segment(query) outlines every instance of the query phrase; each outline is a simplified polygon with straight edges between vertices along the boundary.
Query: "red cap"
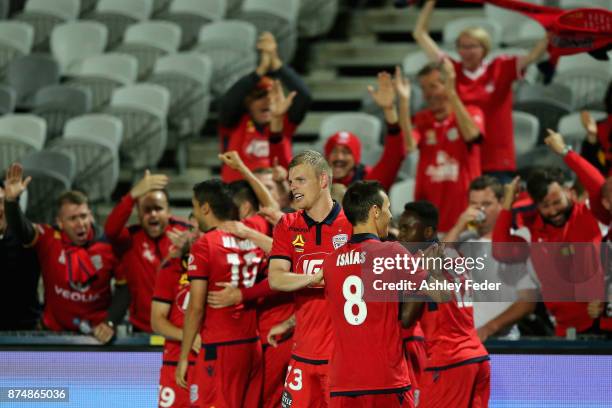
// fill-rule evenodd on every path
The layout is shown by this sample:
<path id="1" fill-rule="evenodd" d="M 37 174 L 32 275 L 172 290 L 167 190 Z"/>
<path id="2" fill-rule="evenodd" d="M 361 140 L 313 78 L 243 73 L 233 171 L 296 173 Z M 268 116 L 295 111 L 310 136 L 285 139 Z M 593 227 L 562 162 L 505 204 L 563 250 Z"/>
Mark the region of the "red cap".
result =
<path id="1" fill-rule="evenodd" d="M 355 164 L 359 164 L 361 157 L 361 143 L 358 137 L 352 133 L 347 131 L 339 131 L 328 138 L 324 149 L 326 158 L 328 158 L 330 154 L 335 147 L 339 145 L 348 147 L 352 154 L 354 159 Z"/>
<path id="2" fill-rule="evenodd" d="M 267 76 L 262 76 L 256 85 L 256 89 L 265 90 L 269 90 L 272 88 L 273 84 L 273 79 Z"/>

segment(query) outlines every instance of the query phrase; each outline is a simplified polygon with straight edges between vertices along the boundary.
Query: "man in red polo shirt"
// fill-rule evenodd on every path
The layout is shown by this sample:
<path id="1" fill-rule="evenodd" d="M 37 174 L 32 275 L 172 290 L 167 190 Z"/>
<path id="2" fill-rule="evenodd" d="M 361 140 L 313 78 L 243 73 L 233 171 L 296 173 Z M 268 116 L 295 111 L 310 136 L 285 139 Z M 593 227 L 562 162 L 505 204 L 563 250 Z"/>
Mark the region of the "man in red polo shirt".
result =
<path id="1" fill-rule="evenodd" d="M 291 157 L 291 140 L 296 128 L 303 120 L 311 100 L 309 90 L 299 76 L 278 57 L 277 44 L 272 34 L 265 32 L 260 37 L 256 47 L 260 52 L 260 63 L 256 70 L 236 82 L 220 100 L 219 130 L 221 141 L 221 152 L 236 150 L 250 170 L 272 166 L 273 157 Z M 279 110 L 280 117 L 274 118 L 270 104 L 269 91 L 279 90 L 280 84 L 275 84 L 274 80 L 277 80 L 294 93 L 295 98 L 291 97 L 289 103 Z M 221 174 L 224 181 L 229 182 L 241 179 L 240 173 L 224 165 Z M 280 128 L 271 129 L 273 119 L 280 119 Z"/>
<path id="2" fill-rule="evenodd" d="M 285 214 L 275 228 L 273 246 L 270 258 L 269 279 L 272 289 L 288 292 L 295 292 L 295 326 L 293 355 L 285 382 L 285 389 L 282 396 L 282 406 L 296 408 L 326 407 L 329 403 L 328 364 L 332 349 L 332 329 L 322 286 L 308 287 L 321 273 L 321 266 L 325 257 L 334 250 L 345 244 L 352 232 L 352 228 L 338 203 L 332 201 L 330 189 L 332 182 L 331 167 L 320 153 L 308 150 L 295 156 L 289 166 L 289 185 L 294 198 L 294 205 L 299 209 L 296 213 Z"/>
<path id="3" fill-rule="evenodd" d="M 261 346 L 257 330 L 256 311 L 253 304 L 245 304 L 227 308 L 213 308 L 207 302 L 207 292 L 219 290 L 219 282 L 230 282 L 238 288 L 252 287 L 256 280 L 265 253 L 252 242 L 241 239 L 218 228 L 224 222 L 237 219 L 237 210 L 233 204 L 229 189 L 219 180 L 208 180 L 194 186 L 193 213 L 203 234 L 192 246 L 189 261 L 188 272 L 191 283 L 189 304 L 185 316 L 180 357 L 176 372 L 177 384 L 187 387 L 186 376 L 189 356 L 198 331 L 202 339 L 202 347 L 195 366 L 190 392 L 192 406 L 207 408 L 213 406 L 254 408 L 259 406 L 261 386 L 262 364 Z"/>
<path id="4" fill-rule="evenodd" d="M 383 110 L 387 126 L 387 135 L 385 139 L 383 154 L 375 166 L 371 167 L 361 163 L 361 142 L 357 135 L 344 131 L 337 132 L 329 137 L 325 145 L 325 155 L 332 169 L 334 183 L 340 183 L 349 186 L 352 182 L 360 180 L 378 180 L 388 191 L 396 178 L 401 165 L 406 155 L 406 148 L 405 141 L 398 123 L 398 115 L 395 106 L 395 93 L 391 77 L 388 73 L 384 72 L 378 74 L 378 89 L 374 90 L 371 86 L 367 88 L 376 104 Z"/>
<path id="5" fill-rule="evenodd" d="M 121 257 L 119 273 L 126 278 L 131 297 L 130 306 L 130 321 L 137 331 L 151 332 L 150 321 L 151 302 L 155 284 L 155 278 L 163 260 L 167 257 L 171 242 L 166 233 L 174 229 L 182 231 L 188 228 L 187 224 L 172 217 L 170 212 L 167 193 L 164 189 L 168 181 L 167 176 L 160 174 L 152 174 L 147 170 L 144 177 L 125 195 L 108 216 L 105 226 L 105 233 L 116 251 Z M 135 204 L 138 212 L 139 224 L 126 227 Z"/>
<path id="6" fill-rule="evenodd" d="M 395 81 L 400 97 L 400 122 L 404 128 L 408 151 L 420 150 L 416 177 L 415 200 L 428 200 L 437 207 L 440 213 L 439 231 L 446 232 L 453 226 L 467 204 L 469 182 L 481 174 L 480 159 L 480 143 L 484 136 L 484 118 L 480 109 L 473 106 L 465 106 L 459 98 L 455 89 L 455 71 L 450 61 L 446 60 L 441 64 L 432 63 L 425 66 L 417 75 L 427 103 L 427 109 L 417 113 L 411 121 L 409 112 L 410 100 L 410 87 L 397 68 Z"/>
<path id="7" fill-rule="evenodd" d="M 560 169 L 542 169 L 531 174 L 527 182 L 527 190 L 537 209 L 535 216 L 524 221 L 530 235 L 531 246 L 521 237 L 511 234 L 512 224 L 511 210 L 518 187 L 518 177 L 507 187 L 503 201 L 503 208 L 498 217 L 493 233 L 493 254 L 500 262 L 522 262 L 530 258 L 540 282 L 542 297 L 548 310 L 555 319 L 557 336 L 565 336 L 568 329 L 573 328 L 577 333 L 599 332 L 599 320 L 589 315 L 589 301 L 601 301 L 604 297 L 604 275 L 599 259 L 600 245 L 602 238 L 598 222 L 593 212 L 595 207 L 600 207 L 601 190 L 604 180 L 600 173 L 582 157 L 568 148 L 559 134 L 549 130 L 549 135 L 545 141 L 553 151 L 564 157 L 564 161 L 577 175 L 579 180 L 588 192 L 593 209 L 587 203 L 573 202 Z M 501 243 L 514 243 L 509 245 Z"/>
<path id="8" fill-rule="evenodd" d="M 111 279 L 114 275 L 117 262 L 110 244 L 103 239 L 93 225 L 93 220 L 86 196 L 78 191 L 70 191 L 62 194 L 58 199 L 57 225 L 34 224 L 29 221 L 20 210 L 18 202 L 19 195 L 26 190 L 31 178 L 23 179 L 23 168 L 18 164 L 14 164 L 9 168 L 5 181 L 5 207 L 7 224 L 26 247 L 34 247 L 38 256 L 45 289 L 45 303 L 42 318 L 42 324 L 45 329 L 56 331 L 79 331 L 85 334 L 92 334 L 103 343 L 110 341 L 114 335 L 114 324 L 122 321 L 127 305 L 127 292 L 124 278 L 116 277 L 115 297 L 111 293 Z"/>

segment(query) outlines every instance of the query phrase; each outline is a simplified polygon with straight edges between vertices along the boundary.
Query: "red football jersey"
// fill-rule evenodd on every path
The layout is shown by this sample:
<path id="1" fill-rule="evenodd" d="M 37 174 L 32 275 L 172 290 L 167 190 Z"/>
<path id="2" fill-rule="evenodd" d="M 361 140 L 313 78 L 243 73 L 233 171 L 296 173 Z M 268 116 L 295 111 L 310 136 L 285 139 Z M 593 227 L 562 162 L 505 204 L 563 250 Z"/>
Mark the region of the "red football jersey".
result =
<path id="1" fill-rule="evenodd" d="M 495 171 L 514 171 L 516 167 L 512 113 L 512 83 L 522 75 L 518 69 L 518 58 L 514 56 L 499 56 L 489 63 L 483 64 L 479 69 L 472 73 L 465 71 L 459 61 L 452 61 L 456 72 L 456 86 L 458 94 L 465 105 L 474 105 L 480 108 L 486 117 L 485 132 L 488 137 L 483 140 L 481 154 L 482 171 L 486 172 Z"/>
<path id="2" fill-rule="evenodd" d="M 157 275 L 153 297 L 153 301 L 156 301 L 169 304 L 170 308 L 167 318 L 174 326 L 181 328 L 183 327 L 185 311 L 186 311 L 189 299 L 190 284 L 188 278 L 186 260 L 172 259 L 164 264 L 164 265 Z M 163 355 L 163 362 L 177 362 L 180 356 L 181 342 L 170 339 L 165 340 Z M 190 360 L 193 361 L 197 356 L 193 351 L 190 355 Z"/>
<path id="3" fill-rule="evenodd" d="M 410 386 L 409 372 L 403 349 L 399 318 L 399 302 L 364 302 L 364 280 L 368 282 L 372 280 L 363 276 L 365 271 L 372 271 L 368 264 L 379 250 L 387 254 L 404 252 L 403 247 L 395 243 L 381 243 L 376 235 L 370 234 L 354 234 L 348 244 L 335 251 L 325 259 L 323 266 L 325 285 L 325 293 L 334 336 L 334 347 L 330 362 L 330 385 L 331 395 L 351 395 L 408 390 Z M 395 274 L 399 271 L 388 271 Z M 394 245 L 400 249 L 394 250 Z"/>
<path id="4" fill-rule="evenodd" d="M 94 241 L 85 248 L 95 270 L 95 278 L 85 285 L 80 285 L 67 279 L 67 252 L 71 247 L 69 240 L 65 233 L 48 225 L 36 224 L 37 237 L 33 245 L 37 252 L 45 289 L 45 305 L 42 317 L 43 324 L 48 330 L 59 331 L 65 330 L 76 331 L 80 329 L 76 320 L 89 322 L 92 328 L 107 318 L 107 310 L 110 306 L 111 300 L 111 287 L 110 282 L 117 264 L 117 260 L 109 243 L 102 241 Z M 125 281 L 118 277 L 117 281 Z"/>
<path id="5" fill-rule="evenodd" d="M 413 136 L 418 146 L 419 152 L 415 190 L 415 199 L 431 201 L 439 210 L 439 230 L 445 232 L 450 229 L 467 206 L 469 185 L 472 180 L 481 175 L 480 156 L 480 143 L 466 143 L 460 133 L 454 112 L 442 121 L 437 121 L 430 110 L 425 110 L 415 114 Z M 466 108 L 484 136 L 484 118 L 481 110 L 473 106 L 466 106 Z"/>
<path id="6" fill-rule="evenodd" d="M 284 215 L 274 230 L 274 240 L 270 259 L 276 258 L 288 260 L 292 263 L 292 271 L 298 274 L 317 274 L 326 256 L 347 242 L 352 231 L 352 227 L 338 203 L 334 203 L 332 210 L 322 222 L 318 223 L 313 220 L 302 210 L 297 212 Z M 295 293 L 296 325 L 294 336 L 294 354 L 303 359 L 319 361 L 328 360 L 331 354 L 332 346 L 332 338 L 331 323 L 324 295 L 323 288 L 306 288 Z"/>
<path id="7" fill-rule="evenodd" d="M 266 124 L 262 133 L 258 130 L 248 114 L 245 114 L 234 128 L 230 129 L 222 128 L 220 130 L 222 145 L 221 149 L 223 152 L 228 151 L 237 151 L 246 166 L 252 170 L 259 168 L 266 168 L 272 166 L 272 159 L 270 153 L 270 128 Z M 297 126 L 289 121 L 285 114 L 282 135 L 282 142 L 284 148 L 290 152 L 291 138 Z M 238 171 L 234 170 L 224 164 L 221 172 L 222 180 L 228 183 L 234 181 L 244 179 Z"/>
<path id="8" fill-rule="evenodd" d="M 240 288 L 251 287 L 255 282 L 265 253 L 248 240 L 242 240 L 228 233 L 215 229 L 202 235 L 192 246 L 188 266 L 189 279 L 208 279 L 208 291 L 214 291 L 223 290 L 215 284 L 221 282 L 231 282 L 236 287 Z M 230 341 L 251 339 L 258 335 L 255 308 L 249 304 L 242 304 L 232 307 L 216 309 L 207 306 L 201 331 L 202 343 L 221 343 Z"/>
<path id="9" fill-rule="evenodd" d="M 445 303 L 439 303 L 429 302 L 424 305 L 423 313 L 420 319 L 420 324 L 425 336 L 425 341 L 428 359 L 426 370 L 445 368 L 456 365 L 482 361 L 489 359 L 487 351 L 479 339 L 474 325 L 472 299 L 471 292 L 465 290 L 465 274 L 451 277 L 449 273 L 447 277 L 449 282 L 463 283 L 460 291 L 453 291 L 453 299 Z"/>

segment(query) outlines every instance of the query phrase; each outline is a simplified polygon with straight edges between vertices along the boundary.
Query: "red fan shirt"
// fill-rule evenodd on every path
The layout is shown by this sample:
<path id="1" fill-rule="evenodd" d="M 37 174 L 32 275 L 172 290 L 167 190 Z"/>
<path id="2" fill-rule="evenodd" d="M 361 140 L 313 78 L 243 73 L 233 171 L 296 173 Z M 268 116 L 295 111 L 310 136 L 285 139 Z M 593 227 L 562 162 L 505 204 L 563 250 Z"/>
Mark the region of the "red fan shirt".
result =
<path id="1" fill-rule="evenodd" d="M 304 210 L 284 215 L 274 230 L 274 240 L 270 259 L 284 259 L 292 262 L 292 271 L 298 274 L 316 274 L 320 269 L 326 256 L 346 243 L 352 232 L 352 227 L 346 218 L 339 203 L 334 203 L 332 210 L 322 222 L 318 223 L 308 216 Z M 296 326 L 294 336 L 294 348 L 293 353 L 300 358 L 315 361 L 327 361 L 331 354 L 333 342 L 332 337 L 331 323 L 322 287 L 303 289 L 295 293 L 295 306 Z"/>
<path id="2" fill-rule="evenodd" d="M 46 329 L 57 331 L 79 331 L 79 322 L 87 321 L 92 328 L 107 318 L 107 310 L 110 306 L 112 294 L 110 282 L 117 264 L 117 260 L 109 243 L 102 240 L 95 240 L 92 233 L 92 241 L 84 247 L 74 247 L 64 232 L 49 225 L 36 224 L 37 235 L 33 244 L 38 256 L 45 289 L 45 305 L 42 317 L 42 322 Z M 70 252 L 75 250 L 82 250 L 85 257 L 90 260 L 78 260 L 80 266 L 69 271 Z M 85 282 L 76 280 L 76 275 L 82 267 L 93 266 L 93 275 Z M 124 279 L 117 277 L 117 283 L 125 283 Z"/>
<path id="3" fill-rule="evenodd" d="M 208 280 L 208 291 L 214 291 L 223 290 L 215 284 L 222 282 L 231 282 L 235 287 L 242 288 L 253 286 L 255 282 L 265 253 L 250 241 L 241 239 L 223 231 L 214 229 L 201 236 L 194 244 L 191 249 L 189 260 L 188 272 L 190 280 L 199 279 Z M 201 331 L 202 342 L 208 344 L 251 339 L 258 336 L 256 313 L 255 308 L 249 304 L 241 304 L 233 307 L 215 309 L 207 306 Z"/>
<path id="4" fill-rule="evenodd" d="M 464 104 L 469 105 L 474 105 L 481 109 L 486 119 L 484 134 L 488 136 L 482 141 L 481 160 L 482 172 L 501 171 L 515 171 L 516 167 L 512 113 L 512 83 L 522 75 L 518 69 L 518 58 L 514 56 L 501 56 L 488 63 L 484 64 L 474 72 L 466 72 L 458 61 L 453 61 L 456 74 L 456 82 L 457 92 Z"/>
<path id="5" fill-rule="evenodd" d="M 478 142 L 466 143 L 460 133 L 455 115 L 451 113 L 447 118 L 438 122 L 430 110 L 425 110 L 415 114 L 413 134 L 419 150 L 419 158 L 415 189 L 415 200 L 428 200 L 437 207 L 440 215 L 439 230 L 445 232 L 450 229 L 467 206 L 469 186 L 470 182 L 481 174 L 480 158 L 481 154 L 480 146 Z M 473 106 L 467 106 L 468 111 L 484 136 L 484 118 L 481 110 Z"/>

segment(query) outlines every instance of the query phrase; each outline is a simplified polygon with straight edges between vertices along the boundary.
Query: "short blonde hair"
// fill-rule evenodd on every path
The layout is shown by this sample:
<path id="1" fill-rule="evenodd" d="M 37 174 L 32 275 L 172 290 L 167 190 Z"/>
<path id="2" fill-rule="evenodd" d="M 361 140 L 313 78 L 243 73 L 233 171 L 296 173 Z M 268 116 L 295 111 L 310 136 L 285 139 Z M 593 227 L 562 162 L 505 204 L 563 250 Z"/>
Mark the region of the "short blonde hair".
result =
<path id="1" fill-rule="evenodd" d="M 310 150 L 306 150 L 293 157 L 291 161 L 288 166 L 288 170 L 299 165 L 303 164 L 308 165 L 314 168 L 316 176 L 319 177 L 323 174 L 326 174 L 329 182 L 329 187 L 331 191 L 332 179 L 333 181 L 331 168 L 329 164 L 322 154 L 316 151 Z"/>
<path id="2" fill-rule="evenodd" d="M 484 56 L 488 55 L 491 50 L 492 46 L 491 42 L 491 38 L 488 32 L 484 29 L 480 27 L 469 27 L 460 32 L 456 40 L 456 45 L 458 49 L 459 45 L 459 41 L 461 37 L 466 36 L 473 38 L 478 41 L 480 45 L 484 48 Z"/>

